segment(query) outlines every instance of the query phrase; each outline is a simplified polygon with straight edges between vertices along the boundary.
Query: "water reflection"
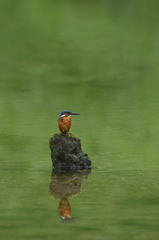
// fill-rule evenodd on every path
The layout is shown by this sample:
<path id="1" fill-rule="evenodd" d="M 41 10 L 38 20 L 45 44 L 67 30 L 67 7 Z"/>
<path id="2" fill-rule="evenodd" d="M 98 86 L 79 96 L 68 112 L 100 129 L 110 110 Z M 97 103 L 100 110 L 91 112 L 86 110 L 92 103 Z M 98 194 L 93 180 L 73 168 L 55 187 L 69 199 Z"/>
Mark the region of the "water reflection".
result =
<path id="1" fill-rule="evenodd" d="M 62 222 L 66 222 L 70 220 L 76 219 L 78 218 L 72 218 L 71 215 L 71 206 L 68 198 L 79 193 L 81 188 L 81 183 L 83 179 L 87 179 L 89 174 L 91 173 L 91 170 L 78 170 L 74 172 L 68 172 L 60 171 L 60 172 L 54 169 L 53 169 L 51 177 L 50 189 L 50 193 L 57 199 L 60 199 L 58 210 L 59 215 Z"/>

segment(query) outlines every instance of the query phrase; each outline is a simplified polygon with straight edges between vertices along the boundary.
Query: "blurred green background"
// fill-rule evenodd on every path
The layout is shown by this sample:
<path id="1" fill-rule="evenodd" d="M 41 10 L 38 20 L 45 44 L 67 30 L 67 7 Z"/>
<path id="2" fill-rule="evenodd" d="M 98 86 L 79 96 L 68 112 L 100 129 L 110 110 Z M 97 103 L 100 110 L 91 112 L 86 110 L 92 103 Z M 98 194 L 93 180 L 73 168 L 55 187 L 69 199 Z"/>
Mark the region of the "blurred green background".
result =
<path id="1" fill-rule="evenodd" d="M 94 239 L 98 240 L 107 239 L 158 239 L 159 201 L 158 171 L 159 167 L 159 49 L 159 2 L 155 0 L 140 1 L 136 0 L 62 0 L 58 1 L 52 0 L 0 0 L 0 7 L 0 152 L 0 234 L 3 239 L 64 239 Z M 70 200 L 74 215 L 81 219 L 62 226 L 57 213 L 58 201 L 52 198 L 49 192 L 49 186 L 51 179 L 51 162 L 49 146 L 49 139 L 54 132 L 59 132 L 57 121 L 60 111 L 65 109 L 81 113 L 81 116 L 73 116 L 71 131 L 82 139 L 82 147 L 84 152 L 88 153 L 92 161 L 93 168 L 88 180 L 83 180 L 82 187 L 82 193 Z"/>

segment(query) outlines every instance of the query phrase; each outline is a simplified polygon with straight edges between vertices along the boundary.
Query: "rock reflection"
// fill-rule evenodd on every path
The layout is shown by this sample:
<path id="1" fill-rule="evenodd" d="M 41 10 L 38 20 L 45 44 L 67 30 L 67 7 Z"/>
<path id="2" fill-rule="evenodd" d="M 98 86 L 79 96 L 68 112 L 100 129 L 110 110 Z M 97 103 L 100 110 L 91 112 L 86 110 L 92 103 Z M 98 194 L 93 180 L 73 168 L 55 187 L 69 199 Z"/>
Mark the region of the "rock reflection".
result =
<path id="1" fill-rule="evenodd" d="M 57 199 L 61 199 L 60 200 L 58 208 L 58 211 L 61 221 L 64 222 L 75 219 L 78 219 L 76 218 L 71 218 L 71 206 L 69 201 L 68 198 L 79 193 L 81 188 L 81 184 L 82 180 L 88 178 L 88 176 L 91 172 L 91 170 L 78 170 L 74 172 L 68 172 L 60 171 L 60 172 L 54 169 L 53 169 L 51 177 L 50 189 L 50 193 Z"/>

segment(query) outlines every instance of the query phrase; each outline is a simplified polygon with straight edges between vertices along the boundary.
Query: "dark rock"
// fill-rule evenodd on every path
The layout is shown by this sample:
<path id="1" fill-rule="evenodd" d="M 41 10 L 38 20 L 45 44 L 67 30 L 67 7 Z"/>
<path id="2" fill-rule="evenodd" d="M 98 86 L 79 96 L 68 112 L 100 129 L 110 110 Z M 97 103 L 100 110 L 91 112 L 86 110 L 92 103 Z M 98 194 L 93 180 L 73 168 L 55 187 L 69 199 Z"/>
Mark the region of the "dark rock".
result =
<path id="1" fill-rule="evenodd" d="M 91 161 L 88 156 L 88 154 L 83 153 L 81 147 L 81 143 L 80 139 L 75 136 L 74 135 L 69 133 L 68 135 L 56 134 L 51 138 L 49 144 L 50 142 L 51 155 L 52 161 L 54 168 L 64 168 L 85 169 L 91 168 Z"/>

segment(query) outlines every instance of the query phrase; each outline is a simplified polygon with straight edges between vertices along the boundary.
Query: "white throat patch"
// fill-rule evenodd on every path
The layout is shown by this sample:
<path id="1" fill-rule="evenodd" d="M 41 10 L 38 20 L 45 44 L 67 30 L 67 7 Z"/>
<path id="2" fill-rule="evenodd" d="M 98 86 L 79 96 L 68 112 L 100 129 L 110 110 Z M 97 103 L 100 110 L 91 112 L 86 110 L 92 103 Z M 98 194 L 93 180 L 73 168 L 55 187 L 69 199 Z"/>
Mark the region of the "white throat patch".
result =
<path id="1" fill-rule="evenodd" d="M 65 114 L 64 114 L 60 117 L 65 117 Z M 66 117 L 68 117 L 72 116 L 70 115 L 68 116 Z"/>

